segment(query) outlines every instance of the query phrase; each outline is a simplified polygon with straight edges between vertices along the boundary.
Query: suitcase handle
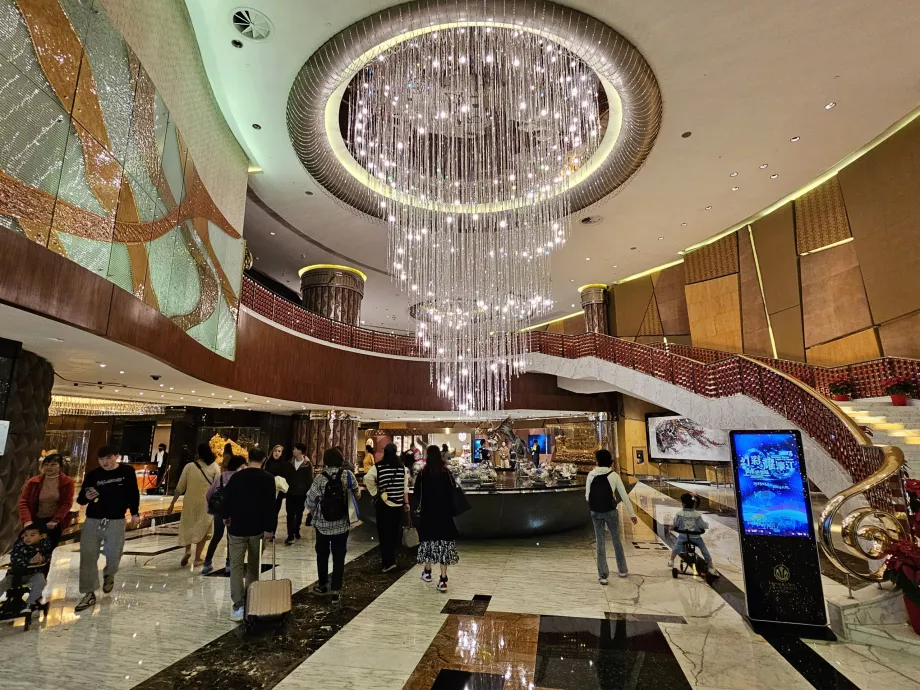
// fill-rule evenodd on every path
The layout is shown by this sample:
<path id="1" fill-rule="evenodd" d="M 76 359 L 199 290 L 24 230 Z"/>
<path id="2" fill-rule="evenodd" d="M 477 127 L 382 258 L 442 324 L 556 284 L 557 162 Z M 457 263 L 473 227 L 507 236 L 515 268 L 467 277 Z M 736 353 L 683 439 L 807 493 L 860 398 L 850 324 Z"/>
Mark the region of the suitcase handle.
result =
<path id="1" fill-rule="evenodd" d="M 272 544 L 272 580 L 274 581 L 276 578 L 276 561 L 275 546 L 276 540 L 273 535 L 271 540 Z"/>

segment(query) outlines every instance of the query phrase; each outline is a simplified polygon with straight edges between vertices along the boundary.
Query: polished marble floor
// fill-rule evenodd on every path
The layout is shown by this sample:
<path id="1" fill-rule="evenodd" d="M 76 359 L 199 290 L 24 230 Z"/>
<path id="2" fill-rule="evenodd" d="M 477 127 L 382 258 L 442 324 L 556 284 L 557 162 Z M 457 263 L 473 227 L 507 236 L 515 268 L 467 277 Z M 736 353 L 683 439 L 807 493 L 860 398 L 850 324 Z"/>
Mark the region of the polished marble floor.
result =
<path id="1" fill-rule="evenodd" d="M 740 557 L 733 519 L 714 511 L 706 538 L 723 578 L 714 588 L 688 576 L 674 580 L 667 568 L 663 528 L 678 505 L 673 497 L 641 482 L 630 495 L 643 521 L 625 526 L 623 537 L 631 574 L 602 587 L 597 580 L 591 530 L 535 539 L 460 543 L 461 563 L 450 570 L 450 592 L 444 596 L 419 579 L 421 569 L 404 553 L 398 571 L 381 574 L 372 525 L 361 526 L 350 537 L 344 601 L 336 606 L 303 590 L 316 579 L 312 537 L 278 549 L 278 576 L 292 578 L 295 593 L 293 617 L 281 628 L 267 626 L 248 635 L 228 620 L 228 581 L 179 567 L 172 524 L 129 543 L 113 595 L 101 597 L 95 612 L 74 616 L 79 555 L 74 544 L 58 549 L 48 590 L 53 603 L 48 621 L 27 632 L 6 622 L 0 625 L 0 688 L 59 688 L 65 673 L 67 688 L 242 688 L 479 689 L 686 688 L 732 690 L 742 688 L 847 688 L 920 690 L 919 657 L 863 645 L 766 638 L 753 632 L 744 619 Z M 841 596 L 843 586 L 826 578 L 826 595 Z"/>

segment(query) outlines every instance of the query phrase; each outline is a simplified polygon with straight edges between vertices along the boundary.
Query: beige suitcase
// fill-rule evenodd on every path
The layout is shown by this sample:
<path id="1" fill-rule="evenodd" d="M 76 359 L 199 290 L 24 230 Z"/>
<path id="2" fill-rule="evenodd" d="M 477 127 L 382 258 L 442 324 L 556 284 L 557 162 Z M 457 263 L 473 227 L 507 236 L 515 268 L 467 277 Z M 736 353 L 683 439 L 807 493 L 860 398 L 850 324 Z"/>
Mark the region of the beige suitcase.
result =
<path id="1" fill-rule="evenodd" d="M 275 540 L 272 539 L 272 580 L 252 582 L 248 587 L 245 605 L 245 623 L 251 625 L 258 620 L 277 620 L 285 617 L 292 611 L 292 583 L 290 579 L 276 579 Z"/>

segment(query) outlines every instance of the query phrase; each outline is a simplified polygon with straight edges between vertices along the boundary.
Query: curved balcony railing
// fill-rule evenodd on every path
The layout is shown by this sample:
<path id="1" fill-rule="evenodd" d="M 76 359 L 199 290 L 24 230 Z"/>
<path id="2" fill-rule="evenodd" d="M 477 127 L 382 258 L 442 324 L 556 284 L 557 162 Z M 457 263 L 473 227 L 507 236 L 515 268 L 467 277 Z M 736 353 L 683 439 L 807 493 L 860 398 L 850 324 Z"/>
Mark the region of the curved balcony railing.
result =
<path id="1" fill-rule="evenodd" d="M 903 525 L 907 510 L 903 486 L 903 452 L 895 446 L 873 446 L 861 428 L 818 391 L 843 373 L 850 374 L 863 396 L 877 395 L 882 380 L 896 373 L 917 379 L 920 362 L 891 358 L 843 367 L 828 368 L 669 344 L 645 345 L 595 333 L 568 335 L 532 331 L 528 333 L 528 351 L 568 359 L 594 357 L 650 375 L 710 399 L 744 395 L 770 408 L 799 427 L 824 448 L 852 477 L 855 486 L 830 499 L 819 524 L 820 544 L 831 561 L 843 571 L 863 579 L 881 580 L 881 569 L 857 571 L 840 558 L 833 540 L 838 535 L 849 548 L 868 562 L 876 559 L 890 540 L 907 537 Z M 389 356 L 424 357 L 415 338 L 403 335 L 391 335 L 326 319 L 310 312 L 244 277 L 240 304 L 266 318 L 299 333 L 331 343 Z M 837 518 L 845 503 L 861 493 L 869 505 L 849 512 L 838 523 Z"/>

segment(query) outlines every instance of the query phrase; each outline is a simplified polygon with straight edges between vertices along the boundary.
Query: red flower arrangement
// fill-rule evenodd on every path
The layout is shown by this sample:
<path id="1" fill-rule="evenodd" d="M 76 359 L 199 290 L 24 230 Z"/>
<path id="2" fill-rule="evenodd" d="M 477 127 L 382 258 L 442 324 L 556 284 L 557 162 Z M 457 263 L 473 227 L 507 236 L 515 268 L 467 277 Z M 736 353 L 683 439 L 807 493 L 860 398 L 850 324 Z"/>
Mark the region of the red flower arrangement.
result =
<path id="1" fill-rule="evenodd" d="M 897 590 L 901 591 L 907 599 L 916 605 L 920 607 L 920 547 L 911 540 L 902 540 L 891 543 L 884 553 L 886 560 L 885 580 L 892 582 Z"/>
<path id="2" fill-rule="evenodd" d="M 889 395 L 908 395 L 912 393 L 914 389 L 914 384 L 910 378 L 901 376 L 897 376 L 886 379 L 882 383 L 885 389 L 885 393 Z"/>
<path id="3" fill-rule="evenodd" d="M 833 395 L 851 395 L 853 392 L 853 386 L 852 382 L 849 378 L 841 377 L 843 378 L 836 379 L 828 384 L 829 392 Z"/>
<path id="4" fill-rule="evenodd" d="M 920 499 L 920 479 L 907 478 L 904 484 L 906 492 L 916 498 Z"/>

